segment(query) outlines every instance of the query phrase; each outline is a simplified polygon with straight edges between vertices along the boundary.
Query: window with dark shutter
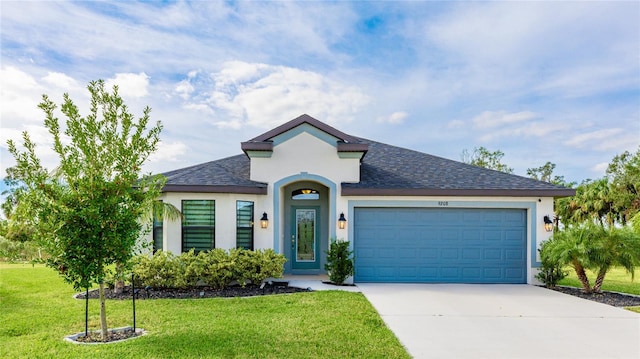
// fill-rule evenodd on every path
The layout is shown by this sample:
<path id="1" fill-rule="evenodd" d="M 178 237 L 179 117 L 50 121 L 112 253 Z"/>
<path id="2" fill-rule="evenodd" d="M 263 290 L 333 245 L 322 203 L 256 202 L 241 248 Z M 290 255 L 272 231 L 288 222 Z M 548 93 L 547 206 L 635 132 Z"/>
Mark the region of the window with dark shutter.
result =
<path id="1" fill-rule="evenodd" d="M 183 218 L 182 227 L 182 251 L 187 252 L 193 248 L 197 252 L 205 250 L 209 250 L 215 248 L 215 200 L 182 200 L 182 207 Z"/>
<path id="2" fill-rule="evenodd" d="M 254 202 L 248 201 L 237 201 L 236 222 L 237 222 L 236 229 L 236 247 L 253 250 L 253 246 L 254 206 Z"/>

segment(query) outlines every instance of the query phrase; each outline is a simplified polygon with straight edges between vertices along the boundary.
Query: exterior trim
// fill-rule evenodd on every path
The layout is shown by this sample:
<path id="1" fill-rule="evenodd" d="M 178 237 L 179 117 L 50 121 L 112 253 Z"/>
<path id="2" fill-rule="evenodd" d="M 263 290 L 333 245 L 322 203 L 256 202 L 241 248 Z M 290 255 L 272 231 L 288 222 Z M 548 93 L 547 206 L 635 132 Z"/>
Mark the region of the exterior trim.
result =
<path id="1" fill-rule="evenodd" d="M 342 195 L 345 196 L 493 196 L 516 197 L 567 197 L 575 195 L 575 189 L 565 188 L 567 189 L 543 189 L 539 190 L 533 189 L 439 189 L 417 188 L 357 188 L 345 186 L 343 182 L 342 187 Z"/>
<path id="2" fill-rule="evenodd" d="M 180 192 L 203 193 L 227 193 L 250 194 L 256 194 L 267 195 L 267 188 L 265 183 L 264 187 L 239 186 L 223 185 L 166 185 L 162 190 L 162 192 Z"/>
<path id="3" fill-rule="evenodd" d="M 364 143 L 352 143 L 338 142 L 337 144 L 337 148 L 338 152 L 361 152 L 365 153 L 367 152 L 369 147 L 368 144 Z"/>
<path id="4" fill-rule="evenodd" d="M 266 151 L 250 150 L 246 150 L 245 153 L 249 158 L 271 158 L 273 153 L 272 151 Z"/>
<path id="5" fill-rule="evenodd" d="M 271 142 L 254 142 L 248 141 L 250 142 L 242 142 L 241 144 L 241 148 L 245 153 L 248 151 L 272 151 L 273 149 L 273 143 Z"/>
<path id="6" fill-rule="evenodd" d="M 280 242 L 283 231 L 280 230 L 281 220 L 281 216 L 283 213 L 283 209 L 280 202 L 281 198 L 281 191 L 283 187 L 292 183 L 302 181 L 310 181 L 317 182 L 329 188 L 328 202 L 329 210 L 329 216 L 328 220 L 329 228 L 329 234 L 330 238 L 334 238 L 336 235 L 336 223 L 337 185 L 332 181 L 322 176 L 321 176 L 304 172 L 303 173 L 286 177 L 279 180 L 274 183 L 273 200 L 274 221 L 273 230 L 273 248 L 276 253 L 280 253 Z"/>
<path id="7" fill-rule="evenodd" d="M 345 142 L 357 142 L 355 138 L 340 131 L 306 114 L 304 114 L 296 118 L 263 134 L 250 140 L 249 142 L 265 142 L 304 123 L 306 123 Z"/>

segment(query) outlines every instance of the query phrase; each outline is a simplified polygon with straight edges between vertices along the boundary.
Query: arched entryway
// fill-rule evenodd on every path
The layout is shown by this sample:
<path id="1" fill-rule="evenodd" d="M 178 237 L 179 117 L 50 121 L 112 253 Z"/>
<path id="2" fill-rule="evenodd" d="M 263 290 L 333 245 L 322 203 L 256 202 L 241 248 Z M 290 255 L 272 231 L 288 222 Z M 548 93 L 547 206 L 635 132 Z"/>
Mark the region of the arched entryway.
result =
<path id="1" fill-rule="evenodd" d="M 311 181 L 297 181 L 282 187 L 283 203 L 283 215 L 284 253 L 287 259 L 285 266 L 285 271 L 294 274 L 312 274 L 325 273 L 324 269 L 330 234 L 329 228 L 330 224 L 329 212 L 329 188 L 320 183 Z"/>

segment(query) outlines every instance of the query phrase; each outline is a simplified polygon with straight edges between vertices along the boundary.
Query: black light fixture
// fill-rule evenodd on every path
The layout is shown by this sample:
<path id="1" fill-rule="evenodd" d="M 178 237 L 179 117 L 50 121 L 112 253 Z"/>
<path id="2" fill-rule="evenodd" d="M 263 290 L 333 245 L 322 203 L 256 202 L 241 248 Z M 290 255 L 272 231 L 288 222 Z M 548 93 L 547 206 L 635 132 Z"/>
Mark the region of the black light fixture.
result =
<path id="1" fill-rule="evenodd" d="M 338 220 L 338 224 L 340 229 L 344 229 L 346 227 L 346 223 L 347 221 L 344 215 L 344 213 L 341 213 L 339 218 Z"/>
<path id="2" fill-rule="evenodd" d="M 261 228 L 266 229 L 268 226 L 268 222 L 269 222 L 266 211 L 264 212 L 261 219 L 260 220 Z"/>
<path id="3" fill-rule="evenodd" d="M 553 222 L 549 217 L 548 215 L 545 215 L 543 219 L 544 221 L 544 227 L 547 232 L 551 232 L 553 229 Z"/>

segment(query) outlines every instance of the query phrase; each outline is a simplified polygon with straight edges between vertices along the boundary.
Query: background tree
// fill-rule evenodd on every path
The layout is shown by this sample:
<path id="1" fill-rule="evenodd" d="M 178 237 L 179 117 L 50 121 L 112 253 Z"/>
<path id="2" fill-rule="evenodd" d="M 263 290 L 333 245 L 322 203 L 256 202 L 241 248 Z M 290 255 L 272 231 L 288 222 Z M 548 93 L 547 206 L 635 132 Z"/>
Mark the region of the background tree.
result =
<path id="1" fill-rule="evenodd" d="M 535 168 L 527 168 L 527 174 L 530 178 L 550 183 L 567 187 L 573 187 L 576 183 L 570 183 L 566 182 L 563 176 L 554 175 L 553 173 L 556 167 L 555 163 L 547 162 L 545 164 L 539 167 Z"/>
<path id="2" fill-rule="evenodd" d="M 513 168 L 509 167 L 501 162 L 501 160 L 504 155 L 503 151 L 497 150 L 492 152 L 481 146 L 475 148 L 471 153 L 465 149 L 462 154 L 462 161 L 465 163 L 481 167 L 495 170 L 507 173 L 513 173 Z"/>
<path id="3" fill-rule="evenodd" d="M 626 151 L 620 155 L 615 156 L 609 165 L 606 173 L 609 179 L 612 190 L 616 195 L 614 199 L 615 206 L 620 209 L 620 220 L 625 223 L 640 211 L 640 145 L 635 153 L 631 153 Z"/>
<path id="4" fill-rule="evenodd" d="M 90 113 L 83 118 L 68 94 L 64 94 L 61 111 L 66 117 L 66 128 L 62 134 L 59 120 L 55 116 L 56 105 L 45 94 L 39 106 L 45 113 L 45 126 L 53 138 L 53 150 L 58 156 L 60 164 L 51 172 L 44 168 L 35 152 L 35 146 L 27 132 L 23 133 L 23 150 L 18 149 L 13 141 L 8 141 L 9 151 L 15 158 L 17 164 L 7 170 L 8 177 L 20 186 L 16 193 L 15 207 L 10 220 L 32 226 L 48 255 L 47 265 L 55 269 L 77 290 L 99 284 L 102 339 L 106 340 L 108 335 L 104 291 L 104 282 L 108 266 L 117 263 L 126 263 L 132 256 L 138 239 L 144 227 L 140 221 L 141 216 L 150 210 L 164 183 L 164 178 L 150 175 L 140 176 L 141 166 L 157 148 L 161 126 L 160 122 L 148 129 L 150 108 L 145 108 L 142 116 L 136 121 L 114 87 L 112 93 L 105 90 L 104 81 L 92 81 L 88 87 L 91 96 Z"/>

